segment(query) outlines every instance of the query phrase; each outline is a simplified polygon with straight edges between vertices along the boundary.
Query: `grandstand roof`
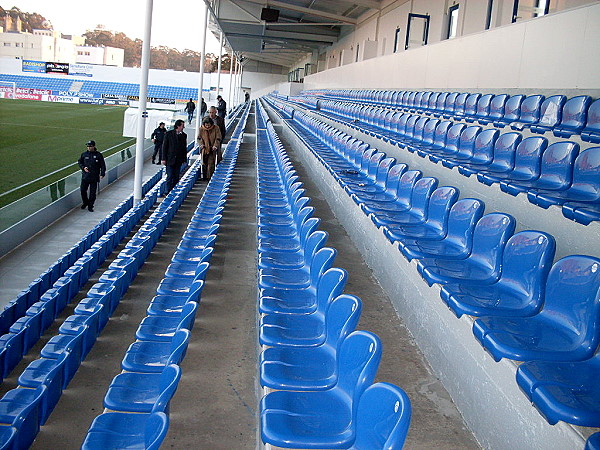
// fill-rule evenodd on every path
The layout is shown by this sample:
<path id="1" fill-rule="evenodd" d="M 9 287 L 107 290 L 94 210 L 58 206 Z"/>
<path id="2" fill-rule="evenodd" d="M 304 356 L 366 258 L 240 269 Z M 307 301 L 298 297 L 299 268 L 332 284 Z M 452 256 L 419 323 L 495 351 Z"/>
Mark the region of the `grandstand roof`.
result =
<path id="1" fill-rule="evenodd" d="M 240 52 L 252 59 L 288 67 L 304 55 L 336 42 L 340 37 L 354 30 L 358 17 L 372 10 L 380 10 L 381 0 L 228 0 L 221 0 L 218 9 L 213 10 L 214 14 L 211 21 L 211 28 L 218 36 L 220 29 L 225 33 L 225 37 L 235 52 Z M 264 8 L 268 8 L 279 12 L 277 20 L 272 22 L 260 19 Z"/>

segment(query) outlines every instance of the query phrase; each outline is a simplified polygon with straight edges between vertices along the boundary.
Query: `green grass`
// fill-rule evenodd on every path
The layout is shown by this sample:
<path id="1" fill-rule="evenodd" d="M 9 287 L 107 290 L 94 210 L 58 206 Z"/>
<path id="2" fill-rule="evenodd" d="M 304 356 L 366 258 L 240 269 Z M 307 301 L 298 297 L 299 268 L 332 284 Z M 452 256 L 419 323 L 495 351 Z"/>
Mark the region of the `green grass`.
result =
<path id="1" fill-rule="evenodd" d="M 66 166 L 71 165 L 67 169 L 4 196 L 0 197 L 0 207 L 5 205 L 79 170 L 76 163 L 80 155 L 85 149 L 85 143 L 91 139 L 95 140 L 98 149 L 105 157 L 133 144 L 134 140 L 122 136 L 124 107 L 55 103 L 21 100 L 0 99 L 0 158 L 2 165 L 0 172 L 0 194 L 8 191 Z"/>

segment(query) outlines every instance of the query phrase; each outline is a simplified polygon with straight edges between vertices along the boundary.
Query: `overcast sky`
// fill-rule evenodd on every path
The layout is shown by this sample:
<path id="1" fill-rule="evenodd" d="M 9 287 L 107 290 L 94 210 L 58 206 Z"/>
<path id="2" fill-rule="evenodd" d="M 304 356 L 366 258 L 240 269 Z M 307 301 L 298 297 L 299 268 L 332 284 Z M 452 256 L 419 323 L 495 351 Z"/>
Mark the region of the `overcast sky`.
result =
<path id="1" fill-rule="evenodd" d="M 40 14 L 51 22 L 55 30 L 65 34 L 82 34 L 100 24 L 104 25 L 107 30 L 123 32 L 130 38 L 143 38 L 146 1 L 141 0 L 7 0 L 2 0 L 1 5 L 5 10 L 16 6 L 23 12 Z M 199 25 L 202 0 L 181 3 L 179 7 L 175 1 L 154 0 L 152 26 L 151 45 L 155 47 L 163 45 L 180 50 L 188 49 L 200 51 L 200 32 Z M 218 40 L 208 30 L 206 51 L 218 54 L 219 50 Z"/>

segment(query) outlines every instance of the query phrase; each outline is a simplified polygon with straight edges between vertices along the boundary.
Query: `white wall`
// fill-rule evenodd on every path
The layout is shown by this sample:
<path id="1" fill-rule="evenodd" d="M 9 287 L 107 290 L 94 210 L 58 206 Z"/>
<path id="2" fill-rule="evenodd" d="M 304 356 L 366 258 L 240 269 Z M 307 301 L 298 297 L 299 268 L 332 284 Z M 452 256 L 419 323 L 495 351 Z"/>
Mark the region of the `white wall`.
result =
<path id="1" fill-rule="evenodd" d="M 586 6 L 450 40 L 320 72 L 305 78 L 306 89 L 329 88 L 380 88 L 452 90 L 483 90 L 494 91 L 510 89 L 525 90 L 581 90 L 597 97 L 600 90 L 600 59 L 598 55 L 598 43 L 600 39 L 600 3 Z M 392 48 L 393 34 L 388 46 Z"/>

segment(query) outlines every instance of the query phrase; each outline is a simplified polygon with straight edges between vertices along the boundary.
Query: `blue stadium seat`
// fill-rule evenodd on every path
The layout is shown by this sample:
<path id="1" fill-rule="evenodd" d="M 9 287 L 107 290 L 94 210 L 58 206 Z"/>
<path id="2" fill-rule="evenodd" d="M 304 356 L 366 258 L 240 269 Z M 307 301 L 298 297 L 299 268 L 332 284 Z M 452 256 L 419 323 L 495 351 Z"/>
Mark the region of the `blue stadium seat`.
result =
<path id="1" fill-rule="evenodd" d="M 148 450 L 158 450 L 168 431 L 169 425 L 168 416 L 162 412 L 154 412 L 147 414 L 109 412 L 100 415 L 94 419 L 82 446 L 82 450 L 105 450 L 111 448 L 142 448 Z"/>
<path id="2" fill-rule="evenodd" d="M 530 126 L 530 130 L 535 133 L 543 134 L 547 131 L 551 131 L 562 121 L 562 113 L 563 107 L 567 99 L 565 95 L 555 95 L 545 99 L 540 106 L 540 115 L 538 121 Z"/>
<path id="3" fill-rule="evenodd" d="M 360 397 L 374 379 L 381 357 L 381 343 L 376 335 L 362 331 L 355 331 L 345 339 L 340 351 L 338 361 L 338 380 L 335 386 L 329 390 L 301 392 L 289 391 L 275 391 L 264 396 L 260 403 L 261 434 L 263 442 L 271 445 L 298 448 L 348 448 L 356 440 L 356 413 Z"/>
<path id="4" fill-rule="evenodd" d="M 496 101 L 493 101 L 490 107 L 490 117 L 494 126 L 502 128 L 519 119 L 521 109 L 521 105 L 526 96 L 519 94 L 508 97 L 504 100 L 504 104 L 502 106 L 502 97 Z"/>
<path id="5" fill-rule="evenodd" d="M 551 189 L 556 191 L 566 189 L 571 185 L 573 165 L 579 152 L 579 144 L 569 141 L 560 141 L 549 145 L 543 153 L 539 168 L 539 172 L 535 170 L 524 171 L 521 178 L 516 181 L 501 181 L 500 186 L 502 191 L 515 195 L 525 192 L 531 189 Z M 536 157 L 535 153 L 531 156 Z M 526 179 L 530 177 L 529 181 Z"/>
<path id="6" fill-rule="evenodd" d="M 598 324 L 600 317 L 600 302 L 598 302 L 598 293 L 600 286 L 600 259 L 588 256 L 573 255 L 562 258 L 553 265 L 547 279 L 543 309 L 535 316 L 523 318 L 485 317 L 477 319 L 473 325 L 473 331 L 476 337 L 497 362 L 503 357 L 520 361 L 536 360 L 567 361 L 580 361 L 592 357 L 600 342 L 600 328 Z"/>
<path id="7" fill-rule="evenodd" d="M 324 390 L 332 388 L 337 382 L 339 374 L 337 360 L 340 348 L 343 344 L 344 339 L 355 329 L 360 317 L 362 304 L 358 297 L 342 294 L 333 300 L 329 305 L 323 318 L 325 327 L 325 339 L 321 345 L 308 347 L 269 347 L 260 354 L 260 382 L 262 386 L 278 390 L 309 391 Z M 297 316 L 302 318 L 308 315 Z"/>
<path id="8" fill-rule="evenodd" d="M 437 188 L 431 195 L 428 200 L 427 211 L 427 218 L 425 222 L 421 224 L 398 224 L 394 226 L 384 226 L 383 231 L 387 238 L 392 242 L 401 241 L 406 238 L 413 239 L 420 239 L 435 240 L 442 239 L 446 236 L 448 229 L 448 220 L 451 208 L 458 199 L 459 193 L 456 188 L 447 186 Z"/>
<path id="9" fill-rule="evenodd" d="M 572 362 L 538 361 L 525 362 L 518 367 L 516 377 L 518 385 L 532 403 L 552 426 L 560 421 L 585 427 L 598 427 L 600 423 L 600 387 L 597 376 L 600 371 L 600 357 L 597 353 L 595 356 L 584 361 Z"/>
<path id="10" fill-rule="evenodd" d="M 401 389 L 391 384 L 380 382 L 369 386 L 361 395 L 356 415 L 356 439 L 350 449 L 354 450 L 371 449 L 401 449 L 407 436 L 412 414 L 411 402 L 407 394 Z"/>
<path id="11" fill-rule="evenodd" d="M 490 118 L 490 113 L 492 102 L 497 96 L 501 98 L 506 94 L 502 94 L 495 96 L 492 94 L 485 94 L 480 97 L 477 103 L 476 109 L 473 118 L 478 122 L 483 125 L 485 125 L 492 121 L 492 118 Z M 504 102 L 506 101 L 504 98 Z"/>
<path id="12" fill-rule="evenodd" d="M 179 329 L 175 333 L 171 342 L 137 341 L 131 344 L 126 353 L 121 365 L 122 369 L 129 372 L 152 373 L 162 372 L 165 367 L 172 364 L 178 365 L 185 355 L 191 334 L 189 330 L 185 329 Z"/>
<path id="13" fill-rule="evenodd" d="M 581 132 L 581 139 L 584 141 L 598 144 L 600 141 L 600 99 L 598 99 L 592 103 L 588 109 L 587 120 L 586 124 L 584 128 Z"/>
<path id="14" fill-rule="evenodd" d="M 451 168 L 458 166 L 462 162 L 467 162 L 473 155 L 474 148 L 477 137 L 482 131 L 482 127 L 473 125 L 465 127 L 461 132 L 456 150 L 452 149 L 448 149 L 438 161 L 430 157 L 433 162 L 440 162 L 444 167 Z M 494 130 L 489 130 L 490 132 L 486 135 L 493 136 L 495 135 L 491 132 Z"/>
<path id="15" fill-rule="evenodd" d="M 498 281 L 490 285 L 473 285 L 469 283 L 452 283 L 441 286 L 440 297 L 459 318 L 464 314 L 475 316 L 530 316 L 539 312 L 543 305 L 546 279 L 554 258 L 555 248 L 555 242 L 552 236 L 544 233 L 532 231 L 521 231 L 510 238 L 502 255 L 502 272 Z"/>
<path id="16" fill-rule="evenodd" d="M 179 316 L 168 316 L 154 315 L 145 317 L 141 322 L 136 332 L 136 339 L 145 341 L 164 342 L 171 342 L 175 333 L 180 329 L 184 328 L 191 331 L 193 327 L 198 303 L 193 301 L 188 301 L 183 307 Z"/>
<path id="17" fill-rule="evenodd" d="M 516 221 L 512 216 L 500 213 L 490 213 L 480 219 L 475 227 L 473 234 L 473 241 L 472 250 L 468 257 L 461 259 L 446 259 L 443 254 L 441 257 L 420 259 L 417 263 L 418 272 L 429 285 L 437 284 L 460 283 L 478 285 L 488 285 L 496 282 L 500 278 L 502 267 L 502 255 L 509 239 L 513 235 Z"/>
<path id="18" fill-rule="evenodd" d="M 494 162 L 489 166 L 487 171 L 478 173 L 477 177 L 480 182 L 489 185 L 503 181 L 509 181 L 516 182 L 523 181 L 528 182 L 539 177 L 543 152 L 544 152 L 548 145 L 548 140 L 540 136 L 531 136 L 521 141 L 514 152 L 509 152 L 505 154 L 504 163 L 495 167 Z"/>
<path id="19" fill-rule="evenodd" d="M 59 400 L 63 390 L 64 384 L 64 366 L 67 360 L 67 355 L 63 354 L 59 359 L 52 359 L 40 358 L 31 362 L 25 369 L 19 377 L 18 382 L 20 387 L 32 389 L 36 389 L 42 386 L 46 387 L 40 401 L 40 425 L 44 425 Z"/>
<path id="20" fill-rule="evenodd" d="M 448 230 L 446 235 L 440 239 L 433 239 L 403 238 L 399 243 L 399 249 L 402 253 L 409 261 L 416 258 L 435 257 L 439 256 L 450 257 L 461 259 L 466 258 L 471 252 L 474 231 L 476 225 L 482 216 L 484 209 L 484 205 L 479 199 L 461 199 L 451 207 L 448 219 Z"/>
<path id="21" fill-rule="evenodd" d="M 592 101 L 590 96 L 582 96 L 574 97 L 565 102 L 562 111 L 562 117 L 560 123 L 556 125 L 552 131 L 555 136 L 559 137 L 568 138 L 574 134 L 579 134 L 585 127 L 587 120 L 588 109 Z"/>
<path id="22" fill-rule="evenodd" d="M 63 354 L 68 356 L 63 367 L 63 389 L 65 389 L 79 367 L 83 358 L 83 342 L 84 332 L 83 330 L 77 335 L 56 335 L 51 338 L 41 350 L 40 355 L 43 358 L 59 360 Z"/>
<path id="23" fill-rule="evenodd" d="M 179 381 L 181 377 L 181 369 L 178 365 L 170 364 L 162 369 L 160 373 L 147 373 L 127 372 L 119 374 L 113 379 L 108 389 L 103 402 L 104 407 L 112 411 L 143 413 L 151 413 L 157 403 L 164 403 L 168 405 L 178 386 Z M 167 405 L 165 411 L 170 410 Z"/>
<path id="24" fill-rule="evenodd" d="M 427 150 L 427 155 L 430 161 L 437 163 L 441 161 L 445 158 L 451 159 L 453 155 L 458 152 L 462 133 L 467 125 L 460 123 L 451 126 L 448 130 L 443 147 L 439 148 L 435 146 Z M 473 129 L 479 129 L 479 127 L 473 127 Z M 422 154 L 418 152 L 419 156 L 423 156 Z"/>
<path id="25" fill-rule="evenodd" d="M 520 110 L 519 117 L 510 123 L 511 128 L 517 130 L 522 130 L 526 126 L 530 126 L 539 122 L 540 118 L 540 108 L 546 97 L 542 95 L 532 95 L 527 97 L 522 101 Z"/>
<path id="26" fill-rule="evenodd" d="M 34 389 L 18 388 L 8 391 L 0 400 L 0 423 L 11 425 L 17 429 L 17 433 L 13 440 L 13 448 L 20 449 L 29 448 L 33 442 L 38 433 L 40 428 L 42 415 L 41 410 L 41 403 L 47 387 L 43 386 Z"/>
<path id="27" fill-rule="evenodd" d="M 475 120 L 475 116 L 477 109 L 477 105 L 481 97 L 481 93 L 470 93 L 466 98 L 464 104 L 464 108 L 462 112 L 458 111 L 458 117 L 461 119 L 471 123 Z"/>
<path id="28" fill-rule="evenodd" d="M 473 156 L 468 163 L 463 163 L 458 166 L 459 173 L 468 176 L 481 172 L 490 171 L 505 171 L 511 169 L 514 163 L 514 156 L 516 149 L 522 138 L 521 133 L 511 132 L 500 135 L 495 139 L 492 138 L 493 144 L 490 151 L 489 145 L 478 146 L 476 141 Z M 479 134 L 478 138 L 484 136 L 490 130 L 486 130 Z"/>

